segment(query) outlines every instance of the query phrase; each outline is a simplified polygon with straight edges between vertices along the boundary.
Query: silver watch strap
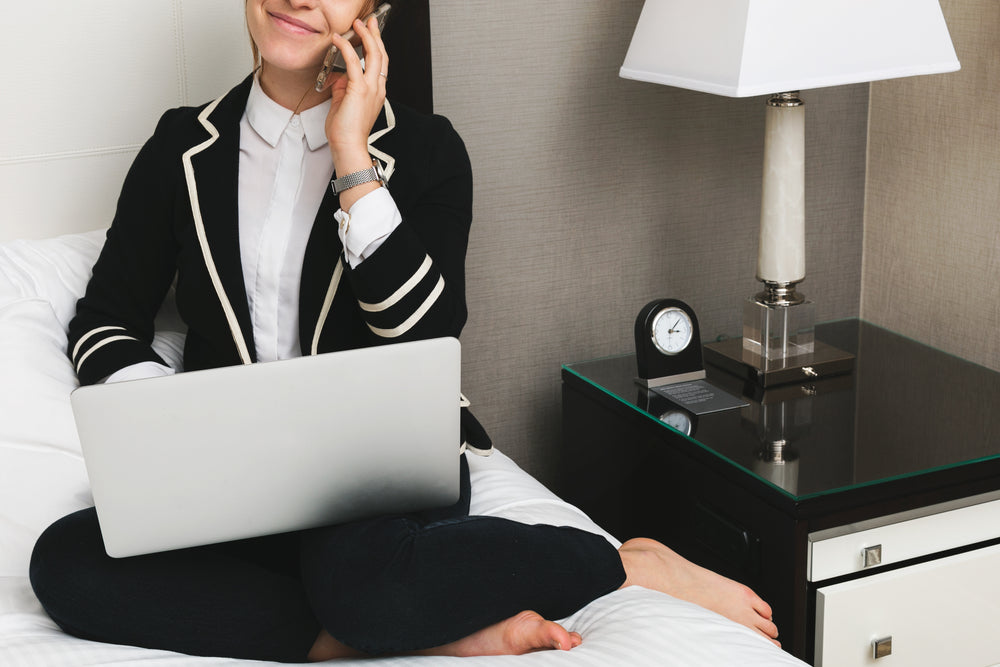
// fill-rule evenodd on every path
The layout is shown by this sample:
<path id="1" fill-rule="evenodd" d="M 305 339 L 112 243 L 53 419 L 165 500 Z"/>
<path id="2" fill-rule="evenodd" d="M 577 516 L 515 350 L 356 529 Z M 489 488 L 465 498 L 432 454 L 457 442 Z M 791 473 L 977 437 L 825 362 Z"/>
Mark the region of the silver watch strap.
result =
<path id="1" fill-rule="evenodd" d="M 375 165 L 367 169 L 351 173 L 335 179 L 331 181 L 331 187 L 335 196 L 349 189 L 369 182 L 382 180 L 381 175 Z"/>

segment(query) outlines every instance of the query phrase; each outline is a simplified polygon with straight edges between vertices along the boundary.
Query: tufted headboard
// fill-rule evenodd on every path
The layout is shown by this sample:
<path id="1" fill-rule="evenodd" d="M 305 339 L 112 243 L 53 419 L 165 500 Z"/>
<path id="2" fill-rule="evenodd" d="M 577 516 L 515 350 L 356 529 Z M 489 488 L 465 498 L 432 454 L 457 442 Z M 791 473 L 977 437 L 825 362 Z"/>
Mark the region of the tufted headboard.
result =
<path id="1" fill-rule="evenodd" d="M 54 0 L 42 6 L 31 2 L 9 3 L 5 8 L 5 36 L 0 42 L 0 129 L 0 241 L 18 238 L 42 238 L 106 227 L 111 220 L 120 187 L 132 159 L 153 130 L 161 113 L 170 107 L 208 102 L 240 81 L 252 68 L 242 0 Z M 394 12 L 386 38 L 395 76 L 407 82 L 404 101 L 426 109 L 430 106 L 430 58 L 426 0 L 410 1 Z M 393 45 L 392 20 L 418 29 L 399 30 Z M 407 68 L 418 76 L 404 76 Z"/>

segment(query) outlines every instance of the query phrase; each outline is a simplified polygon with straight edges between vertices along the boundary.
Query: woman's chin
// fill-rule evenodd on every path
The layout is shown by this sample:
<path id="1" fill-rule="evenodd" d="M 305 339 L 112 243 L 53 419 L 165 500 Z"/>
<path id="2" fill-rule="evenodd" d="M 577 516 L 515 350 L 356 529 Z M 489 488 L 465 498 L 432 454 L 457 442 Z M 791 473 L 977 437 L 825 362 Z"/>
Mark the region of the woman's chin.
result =
<path id="1" fill-rule="evenodd" d="M 296 78 L 302 78 L 308 76 L 315 77 L 319 72 L 323 63 L 322 57 L 317 59 L 303 58 L 301 52 L 291 54 L 279 52 L 267 53 L 261 49 L 261 57 L 264 63 L 264 70 L 270 70 L 271 74 L 287 75 Z"/>

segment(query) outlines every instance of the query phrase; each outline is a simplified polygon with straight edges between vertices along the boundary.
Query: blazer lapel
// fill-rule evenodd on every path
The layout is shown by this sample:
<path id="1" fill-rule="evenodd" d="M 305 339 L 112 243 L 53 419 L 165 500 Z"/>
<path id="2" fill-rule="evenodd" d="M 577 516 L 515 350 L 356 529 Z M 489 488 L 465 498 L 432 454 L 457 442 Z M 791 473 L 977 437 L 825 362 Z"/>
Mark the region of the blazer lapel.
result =
<path id="1" fill-rule="evenodd" d="M 256 360 L 252 329 L 240 256 L 238 213 L 239 123 L 246 105 L 252 80 L 249 76 L 242 84 L 208 106 L 198 118 L 209 134 L 209 138 L 184 153 L 184 165 L 189 187 L 192 211 L 205 263 L 230 327 L 234 342 L 244 363 L 251 363 Z"/>
<path id="2" fill-rule="evenodd" d="M 311 231 L 304 258 L 300 295 L 300 340 L 303 354 L 317 353 L 318 349 L 318 340 L 325 323 L 342 275 L 342 247 L 333 214 L 339 209 L 339 201 L 328 187 L 323 199 Z M 387 178 L 391 178 L 395 165 L 395 158 L 374 146 L 377 140 L 395 128 L 395 116 L 387 99 L 379 116 L 374 124 L 368 140 L 370 155 L 382 161 Z"/>
<path id="3" fill-rule="evenodd" d="M 391 105 L 388 100 L 385 100 L 382 110 L 372 129 L 368 141 L 368 146 L 369 152 L 373 157 L 377 158 L 383 163 L 384 171 L 387 180 L 390 179 L 395 169 L 395 158 L 374 145 L 378 140 L 395 129 L 396 125 L 395 115 Z"/>

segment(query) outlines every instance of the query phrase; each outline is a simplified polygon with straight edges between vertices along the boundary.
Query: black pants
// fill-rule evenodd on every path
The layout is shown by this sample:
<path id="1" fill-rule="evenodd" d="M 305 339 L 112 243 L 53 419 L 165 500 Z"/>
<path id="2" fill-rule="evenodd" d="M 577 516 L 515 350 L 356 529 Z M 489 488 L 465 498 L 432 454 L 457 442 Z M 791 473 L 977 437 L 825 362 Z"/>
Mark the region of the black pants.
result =
<path id="1" fill-rule="evenodd" d="M 107 557 L 93 507 L 59 519 L 38 538 L 30 565 L 31 585 L 46 611 L 65 632 L 90 640 L 172 650 L 195 655 L 303 662 L 321 628 L 347 645 L 374 655 L 432 647 L 454 641 L 529 608 L 551 619 L 564 617 L 623 583 L 625 575 L 616 550 L 602 537 L 571 528 L 522 524 L 498 518 L 469 516 L 469 471 L 462 458 L 462 499 L 453 507 L 402 516 L 392 516 L 300 532 L 120 559 Z"/>

